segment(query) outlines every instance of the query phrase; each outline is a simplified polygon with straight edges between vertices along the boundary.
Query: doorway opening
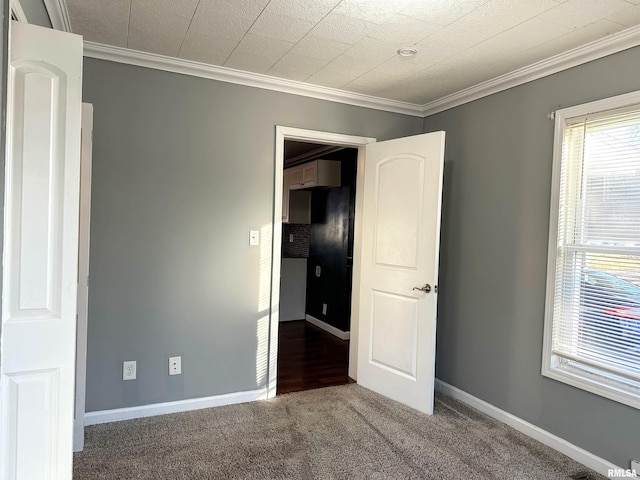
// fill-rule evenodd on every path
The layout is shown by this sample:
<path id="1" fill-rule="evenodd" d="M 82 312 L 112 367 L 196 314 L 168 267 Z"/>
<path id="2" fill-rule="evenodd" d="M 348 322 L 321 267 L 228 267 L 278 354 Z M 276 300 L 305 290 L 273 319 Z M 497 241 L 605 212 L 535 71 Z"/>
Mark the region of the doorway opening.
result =
<path id="1" fill-rule="evenodd" d="M 328 145 L 290 140 L 284 140 L 282 231 L 282 252 L 281 267 L 277 394 L 287 393 L 354 382 L 348 375 L 352 286 L 356 183 L 358 149 L 342 145 Z"/>
<path id="2" fill-rule="evenodd" d="M 321 351 L 326 361 L 319 386 L 327 386 L 336 380 L 334 360 L 338 363 L 344 384 L 350 377 L 356 381 L 357 361 L 358 297 L 350 292 L 359 292 L 359 259 L 362 197 L 360 192 L 363 179 L 365 145 L 377 141 L 371 138 L 277 126 L 276 130 L 272 281 L 269 331 L 269 358 L 268 397 L 274 397 L 278 389 L 279 335 L 282 326 L 283 361 L 291 360 L 291 367 L 307 373 L 312 369 L 300 363 L 300 351 Z M 343 291 L 349 283 L 349 291 L 338 292 L 342 298 L 334 301 L 315 297 L 312 289 L 321 280 L 331 278 L 332 268 L 309 263 L 311 253 L 316 251 L 312 245 L 312 207 L 315 219 L 326 217 L 327 205 L 339 204 L 346 191 L 348 209 L 341 222 L 334 222 L 334 227 L 330 227 L 322 221 L 313 233 L 321 234 L 342 225 L 342 264 Z M 284 249 L 299 248 L 301 242 L 304 254 L 306 232 L 309 250 L 304 261 L 283 255 Z M 294 380 L 279 393 L 310 388 L 305 380 L 298 376 L 298 386 Z M 344 361 L 338 360 L 347 356 L 347 372 L 343 377 Z M 287 366 L 282 362 L 282 379 L 287 373 Z M 307 216 L 308 208 L 308 223 L 294 223 Z M 307 312 L 307 291 L 311 296 Z M 348 188 L 341 192 L 343 179 Z M 285 168 L 285 145 L 287 149 L 287 164 Z M 281 284 L 281 268 L 285 269 Z M 347 238 L 350 225 L 351 241 Z M 319 170 L 317 160 L 323 160 Z M 294 276 L 289 274 L 288 269 L 293 270 Z M 295 366 L 296 354 L 299 365 Z"/>

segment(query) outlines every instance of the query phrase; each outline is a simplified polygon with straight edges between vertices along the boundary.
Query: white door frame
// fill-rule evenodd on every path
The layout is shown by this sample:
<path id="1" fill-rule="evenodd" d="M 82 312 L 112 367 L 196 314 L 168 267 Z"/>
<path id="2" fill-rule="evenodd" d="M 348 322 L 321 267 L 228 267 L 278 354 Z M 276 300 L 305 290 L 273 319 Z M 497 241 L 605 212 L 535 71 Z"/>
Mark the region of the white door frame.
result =
<path id="1" fill-rule="evenodd" d="M 330 145 L 340 145 L 358 148 L 358 163 L 357 167 L 355 208 L 352 292 L 359 292 L 361 259 L 361 232 L 365 155 L 365 146 L 370 143 L 377 142 L 375 138 L 348 135 L 280 126 L 276 126 L 274 192 L 272 272 L 271 285 L 269 343 L 268 366 L 268 398 L 275 398 L 277 387 L 277 371 L 280 287 L 282 228 L 282 196 L 283 192 L 282 175 L 284 168 L 284 146 L 285 140 L 291 140 Z M 359 312 L 359 295 L 352 293 L 352 302 L 350 336 L 349 367 L 349 377 L 356 379 L 357 371 L 358 318 Z"/>
<path id="2" fill-rule="evenodd" d="M 88 322 L 88 288 L 90 233 L 92 150 L 93 124 L 93 104 L 83 103 L 82 108 L 80 198 L 78 261 L 78 284 L 76 346 L 76 380 L 74 418 L 74 435 L 73 446 L 74 452 L 83 451 L 84 441 L 84 427 L 86 387 L 87 330 Z"/>

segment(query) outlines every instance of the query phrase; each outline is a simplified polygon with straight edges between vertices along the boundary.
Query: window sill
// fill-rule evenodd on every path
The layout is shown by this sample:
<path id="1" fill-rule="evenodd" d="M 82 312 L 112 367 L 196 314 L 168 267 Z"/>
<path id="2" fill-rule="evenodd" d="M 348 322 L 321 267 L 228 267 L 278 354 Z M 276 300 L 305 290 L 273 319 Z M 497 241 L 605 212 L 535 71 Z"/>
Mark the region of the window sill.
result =
<path id="1" fill-rule="evenodd" d="M 545 360 L 542 371 L 542 375 L 569 385 L 629 406 L 640 410 L 640 388 L 635 388 L 613 380 L 588 372 L 580 367 L 569 365 L 565 365 L 554 367 L 550 365 Z"/>

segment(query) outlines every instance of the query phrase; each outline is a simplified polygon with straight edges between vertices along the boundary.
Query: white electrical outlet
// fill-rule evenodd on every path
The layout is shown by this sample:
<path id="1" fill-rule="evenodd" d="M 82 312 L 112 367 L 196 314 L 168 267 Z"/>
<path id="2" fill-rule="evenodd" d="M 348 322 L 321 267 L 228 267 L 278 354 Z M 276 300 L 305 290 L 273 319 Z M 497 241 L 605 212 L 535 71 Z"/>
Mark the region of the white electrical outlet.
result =
<path id="1" fill-rule="evenodd" d="M 135 380 L 136 378 L 136 361 L 124 361 L 123 364 L 123 372 L 122 379 L 125 380 Z"/>
<path id="2" fill-rule="evenodd" d="M 181 358 L 182 357 L 179 356 L 175 357 L 170 357 L 169 360 L 169 375 L 180 375 L 181 373 Z"/>
<path id="3" fill-rule="evenodd" d="M 316 277 L 320 277 L 321 275 L 321 268 L 320 266 L 316 266 L 315 273 Z"/>
<path id="4" fill-rule="evenodd" d="M 289 242 L 292 243 L 294 242 L 294 236 L 293 234 L 289 234 Z"/>
<path id="5" fill-rule="evenodd" d="M 327 314 L 327 304 L 325 303 L 323 303 L 322 310 L 322 314 L 325 315 Z"/>
<path id="6" fill-rule="evenodd" d="M 631 463 L 631 470 L 634 470 L 636 474 L 636 475 L 640 477 L 640 460 L 632 460 Z"/>

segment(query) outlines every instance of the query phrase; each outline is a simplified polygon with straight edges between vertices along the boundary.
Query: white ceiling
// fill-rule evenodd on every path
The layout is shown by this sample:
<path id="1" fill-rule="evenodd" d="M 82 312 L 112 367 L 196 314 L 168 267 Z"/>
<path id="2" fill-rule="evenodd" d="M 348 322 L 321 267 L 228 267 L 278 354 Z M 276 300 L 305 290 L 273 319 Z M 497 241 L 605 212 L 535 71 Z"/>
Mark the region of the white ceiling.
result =
<path id="1" fill-rule="evenodd" d="M 90 41 L 216 65 L 391 99 L 423 104 L 522 67 L 631 27 L 640 25 L 640 0 L 66 0 L 72 30 Z M 414 58 L 401 58 L 396 53 L 399 48 L 413 45 L 419 50 Z"/>

